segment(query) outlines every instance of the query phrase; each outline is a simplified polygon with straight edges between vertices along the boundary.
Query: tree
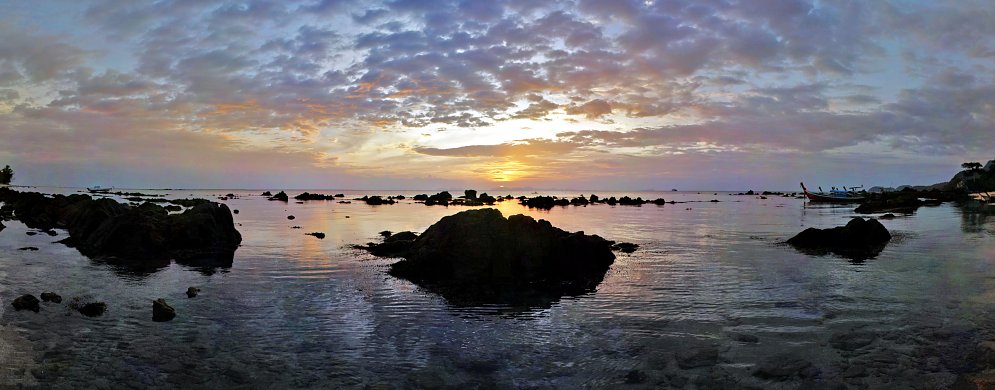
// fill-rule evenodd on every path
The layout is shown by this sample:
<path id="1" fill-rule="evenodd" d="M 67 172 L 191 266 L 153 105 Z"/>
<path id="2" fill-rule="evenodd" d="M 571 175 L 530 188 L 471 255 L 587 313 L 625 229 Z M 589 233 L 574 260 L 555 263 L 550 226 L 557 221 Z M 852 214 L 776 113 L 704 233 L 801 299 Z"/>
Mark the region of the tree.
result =
<path id="1" fill-rule="evenodd" d="M 0 172 L 0 184 L 9 184 L 12 182 L 14 175 L 13 171 L 9 165 L 6 165 Z"/>
<path id="2" fill-rule="evenodd" d="M 968 162 L 961 164 L 962 168 L 973 171 L 976 171 L 982 168 L 982 164 L 979 162 Z"/>

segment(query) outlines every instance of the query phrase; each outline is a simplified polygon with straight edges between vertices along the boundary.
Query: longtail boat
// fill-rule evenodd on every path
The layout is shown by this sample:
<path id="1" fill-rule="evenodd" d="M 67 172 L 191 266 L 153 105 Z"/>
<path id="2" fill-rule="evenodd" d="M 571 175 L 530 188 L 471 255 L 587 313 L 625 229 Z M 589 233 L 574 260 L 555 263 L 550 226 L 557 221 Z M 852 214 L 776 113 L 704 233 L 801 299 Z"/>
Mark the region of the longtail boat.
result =
<path id="1" fill-rule="evenodd" d="M 803 183 L 800 183 L 806 198 L 813 202 L 840 203 L 858 203 L 863 202 L 866 198 L 855 192 L 851 191 L 844 191 L 834 190 L 828 193 L 821 192 L 819 193 L 815 193 L 809 192 Z"/>

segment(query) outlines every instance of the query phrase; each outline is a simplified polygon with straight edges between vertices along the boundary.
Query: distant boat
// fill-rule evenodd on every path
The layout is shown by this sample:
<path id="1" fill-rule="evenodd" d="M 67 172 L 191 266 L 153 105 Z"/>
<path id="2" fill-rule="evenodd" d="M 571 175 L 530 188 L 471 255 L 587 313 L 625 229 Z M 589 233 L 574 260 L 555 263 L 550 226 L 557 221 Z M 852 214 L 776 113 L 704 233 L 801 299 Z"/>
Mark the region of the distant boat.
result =
<path id="1" fill-rule="evenodd" d="M 832 190 L 828 193 L 813 193 L 809 192 L 803 183 L 800 183 L 803 190 L 804 194 L 810 201 L 815 202 L 838 203 L 858 203 L 863 202 L 866 198 L 853 191 Z"/>
<path id="2" fill-rule="evenodd" d="M 114 188 L 107 188 L 99 186 L 96 186 L 92 187 L 88 187 L 87 190 L 92 193 L 99 193 L 101 194 L 108 193 Z"/>

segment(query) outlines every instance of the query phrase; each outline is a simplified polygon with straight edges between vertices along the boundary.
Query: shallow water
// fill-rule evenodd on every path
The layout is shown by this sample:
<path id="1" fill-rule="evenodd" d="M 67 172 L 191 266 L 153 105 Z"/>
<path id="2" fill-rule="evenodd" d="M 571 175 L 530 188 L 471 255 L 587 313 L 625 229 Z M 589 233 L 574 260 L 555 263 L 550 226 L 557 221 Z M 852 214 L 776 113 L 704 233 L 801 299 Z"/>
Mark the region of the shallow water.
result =
<path id="1" fill-rule="evenodd" d="M 621 254 L 594 293 L 561 299 L 546 307 L 452 307 L 442 298 L 385 273 L 391 259 L 378 259 L 348 246 L 377 240 L 379 231 L 423 230 L 440 218 L 468 208 L 428 206 L 406 200 L 394 205 L 341 204 L 331 201 L 271 203 L 254 191 L 223 190 L 197 191 L 158 191 L 172 198 L 218 196 L 232 191 L 242 197 L 226 201 L 244 238 L 230 269 L 197 269 L 175 264 L 144 272 L 91 260 L 54 241 L 66 236 L 28 235 L 26 226 L 10 220 L 0 235 L 0 386 L 81 387 L 287 388 L 392 386 L 436 388 L 616 387 L 629 380 L 636 387 L 798 387 L 813 382 L 860 387 L 945 387 L 972 368 L 958 366 L 979 342 L 994 338 L 995 280 L 995 217 L 964 213 L 952 204 L 920 209 L 915 215 L 881 221 L 896 236 L 878 257 L 860 263 L 833 256 L 811 256 L 779 244 L 804 228 L 840 226 L 853 216 L 852 207 L 812 206 L 795 198 L 736 196 L 726 193 L 597 193 L 600 197 L 625 195 L 693 202 L 666 205 L 558 207 L 548 211 L 530 210 L 510 201 L 495 205 L 505 216 L 520 213 L 548 220 L 560 228 L 641 244 L 632 255 Z M 759 363 L 785 351 L 811 362 L 818 374 L 768 380 L 752 375 Z M 21 294 L 57 291 L 66 301 L 61 305 L 43 303 L 41 313 L 14 312 L 8 303 Z M 103 317 L 87 318 L 68 310 L 64 303 L 76 295 L 106 302 L 110 309 Z M 828 341 L 855 328 L 875 332 L 874 341 L 855 350 L 838 349 Z M 720 358 L 701 367 L 681 368 L 675 355 L 710 346 L 718 349 Z M 164 323 L 151 322 L 151 300 L 165 297 L 179 312 L 175 320 Z M 202 288 L 201 296 L 188 300 L 184 293 L 188 285 Z M 734 334 L 756 335 L 758 343 L 735 341 Z M 327 234 L 323 241 L 303 234 L 314 230 Z M 346 192 L 347 199 L 372 192 L 320 191 L 326 193 Z M 859 364 L 868 370 L 853 377 L 852 367 Z M 74 189 L 38 189 L 43 192 L 70 192 Z M 26 245 L 40 248 L 36 252 L 19 251 Z"/>

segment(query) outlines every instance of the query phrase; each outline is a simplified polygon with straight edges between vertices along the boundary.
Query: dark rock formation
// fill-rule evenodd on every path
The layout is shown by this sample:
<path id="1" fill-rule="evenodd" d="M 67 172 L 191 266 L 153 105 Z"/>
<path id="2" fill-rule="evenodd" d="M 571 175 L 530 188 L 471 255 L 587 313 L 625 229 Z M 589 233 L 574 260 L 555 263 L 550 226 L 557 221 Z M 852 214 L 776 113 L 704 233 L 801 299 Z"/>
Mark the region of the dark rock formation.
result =
<path id="1" fill-rule="evenodd" d="M 465 198 L 470 200 L 478 198 L 477 197 L 477 192 L 478 191 L 469 189 L 464 191 L 464 196 Z"/>
<path id="2" fill-rule="evenodd" d="M 365 196 L 357 200 L 363 200 L 366 204 L 371 205 L 376 205 L 393 204 L 396 202 L 392 199 L 385 199 L 380 196 Z"/>
<path id="3" fill-rule="evenodd" d="M 296 217 L 294 215 L 290 215 L 286 217 L 288 218 L 286 219 L 290 220 L 294 220 Z"/>
<path id="4" fill-rule="evenodd" d="M 26 294 L 21 296 L 17 298 L 11 303 L 14 308 L 18 311 L 23 310 L 30 310 L 36 312 L 40 311 L 40 302 L 37 298 L 30 294 Z"/>
<path id="5" fill-rule="evenodd" d="M 95 317 L 103 315 L 107 309 L 107 305 L 102 302 L 93 302 L 85 304 L 78 308 L 78 312 L 88 317 Z"/>
<path id="6" fill-rule="evenodd" d="M 93 257 L 110 257 L 129 262 L 147 262 L 164 259 L 175 259 L 181 262 L 200 262 L 207 260 L 216 264 L 230 266 L 232 257 L 242 239 L 234 225 L 228 206 L 206 201 L 198 203 L 182 213 L 170 214 L 161 206 L 151 203 L 145 203 L 139 206 L 121 204 L 109 198 L 93 199 L 89 195 L 76 194 L 67 196 L 59 195 L 48 197 L 39 193 L 28 192 L 22 193 L 0 187 L 0 201 L 14 205 L 16 217 L 30 227 L 45 230 L 56 228 L 68 229 L 69 237 L 59 242 L 75 247 L 85 255 Z"/>
<path id="7" fill-rule="evenodd" d="M 313 236 L 319 239 L 324 239 L 325 237 L 325 233 L 321 232 L 313 232 L 309 233 L 305 233 L 305 235 L 308 235 Z"/>
<path id="8" fill-rule="evenodd" d="M 869 198 L 855 209 L 854 212 L 865 214 L 882 212 L 886 212 L 910 214 L 916 211 L 923 203 L 914 192 L 900 192 L 886 195 L 882 194 Z"/>
<path id="9" fill-rule="evenodd" d="M 294 199 L 305 201 L 316 200 L 334 200 L 335 196 L 331 195 L 316 194 L 307 193 L 309 192 L 305 192 L 294 197 Z"/>
<path id="10" fill-rule="evenodd" d="M 414 200 L 424 202 L 427 206 L 437 205 L 448 206 L 453 198 L 451 194 L 447 191 L 443 191 L 436 194 L 430 196 L 426 194 L 420 194 L 413 197 Z"/>
<path id="11" fill-rule="evenodd" d="M 268 200 L 273 201 L 279 201 L 286 202 L 290 201 L 288 196 L 284 191 L 280 191 L 279 193 L 268 198 Z"/>
<path id="12" fill-rule="evenodd" d="M 611 242 L 595 235 L 586 235 L 582 232 L 570 233 L 554 227 L 549 222 L 522 215 L 515 215 L 505 219 L 497 209 L 480 209 L 462 212 L 442 218 L 419 236 L 407 231 L 387 237 L 382 244 L 371 244 L 366 248 L 376 255 L 404 257 L 402 261 L 392 264 L 389 274 L 407 279 L 441 294 L 451 303 L 457 305 L 472 305 L 489 302 L 508 303 L 527 306 L 546 305 L 563 295 L 577 295 L 592 291 L 600 282 L 615 258 L 610 248 Z"/>
<path id="13" fill-rule="evenodd" d="M 193 298 L 197 296 L 201 290 L 199 288 L 193 287 L 188 287 L 186 294 L 189 298 Z"/>
<path id="14" fill-rule="evenodd" d="M 162 207 L 169 212 L 177 212 L 182 211 L 183 208 L 181 206 L 175 205 L 167 205 Z"/>
<path id="15" fill-rule="evenodd" d="M 61 303 L 63 298 L 59 295 L 55 293 L 51 292 L 43 292 L 40 296 L 42 301 L 56 303 Z"/>
<path id="16" fill-rule="evenodd" d="M 262 193 L 261 196 L 269 197 L 273 196 L 271 192 L 270 191 L 266 191 Z"/>
<path id="17" fill-rule="evenodd" d="M 613 244 L 611 248 L 614 250 L 618 250 L 624 253 L 632 253 L 636 251 L 639 246 L 638 244 L 623 242 Z"/>
<path id="18" fill-rule="evenodd" d="M 874 257 L 881 252 L 892 236 L 887 229 L 876 220 L 872 219 L 853 218 L 846 226 L 827 229 L 809 228 L 788 240 L 788 244 L 802 251 L 820 255 L 831 252 L 841 256 L 857 260 L 861 260 Z"/>
<path id="19" fill-rule="evenodd" d="M 172 320 L 176 316 L 176 312 L 174 308 L 169 305 L 164 299 L 161 298 L 153 301 L 153 321 L 158 322 L 164 322 Z"/>
<path id="20" fill-rule="evenodd" d="M 570 205 L 570 200 L 566 199 L 561 199 L 549 196 L 539 196 L 530 198 L 520 201 L 521 204 L 529 208 L 546 209 L 551 209 L 555 206 L 566 206 Z"/>
<path id="21" fill-rule="evenodd" d="M 25 251 L 38 251 L 39 249 L 40 248 L 29 246 L 25 247 L 18 248 L 18 250 Z"/>

